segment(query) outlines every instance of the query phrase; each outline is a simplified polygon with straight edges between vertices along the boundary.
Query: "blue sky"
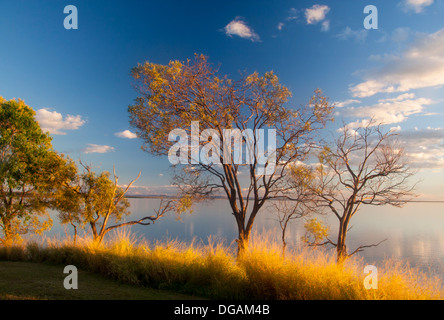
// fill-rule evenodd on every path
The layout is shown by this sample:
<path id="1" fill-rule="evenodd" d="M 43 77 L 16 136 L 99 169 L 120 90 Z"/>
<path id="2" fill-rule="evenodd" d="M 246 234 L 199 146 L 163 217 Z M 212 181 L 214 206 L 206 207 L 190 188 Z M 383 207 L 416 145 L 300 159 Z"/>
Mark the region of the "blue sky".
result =
<path id="1" fill-rule="evenodd" d="M 1 0 L 0 5 L 0 95 L 7 99 L 21 98 L 36 111 L 41 125 L 52 133 L 54 149 L 92 164 L 99 170 L 111 170 L 114 163 L 122 184 L 129 182 L 141 169 L 142 175 L 137 184 L 140 192 L 161 192 L 170 184 L 168 159 L 151 156 L 140 150 L 141 141 L 124 131 L 130 130 L 127 109 L 137 95 L 131 85 L 130 69 L 140 62 L 147 61 L 164 64 L 172 60 L 184 60 L 199 52 L 209 56 L 211 62 L 221 65 L 221 72 L 236 78 L 240 70 L 263 73 L 272 69 L 293 93 L 291 105 L 305 103 L 316 88 L 321 88 L 331 101 L 337 103 L 336 124 L 329 128 L 333 133 L 342 120 L 357 126 L 372 116 L 399 131 L 415 167 L 419 169 L 418 178 L 422 179 L 419 190 L 424 199 L 444 199 L 444 116 L 442 112 L 444 101 L 444 0 L 421 0 L 363 1 L 359 0 L 307 1 L 123 1 Z M 78 10 L 78 30 L 66 30 L 62 24 L 67 15 L 62 12 L 66 5 L 75 5 Z M 378 29 L 365 30 L 363 23 L 366 16 L 363 12 L 365 5 L 375 5 L 378 10 Z"/>

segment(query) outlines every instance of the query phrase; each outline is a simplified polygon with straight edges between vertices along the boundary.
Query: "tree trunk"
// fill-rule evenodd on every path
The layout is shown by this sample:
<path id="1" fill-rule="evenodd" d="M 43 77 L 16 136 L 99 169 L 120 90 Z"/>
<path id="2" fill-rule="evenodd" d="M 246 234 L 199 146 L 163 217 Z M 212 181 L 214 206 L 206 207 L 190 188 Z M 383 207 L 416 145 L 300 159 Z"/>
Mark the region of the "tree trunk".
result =
<path id="1" fill-rule="evenodd" d="M 336 246 L 337 252 L 337 263 L 339 264 L 343 262 L 344 262 L 348 255 L 347 256 L 346 239 L 347 227 L 346 220 L 341 218 L 340 222 L 340 226 L 338 235 L 337 248 Z"/>
<path id="2" fill-rule="evenodd" d="M 74 241 L 74 245 L 76 245 L 77 233 L 77 226 L 73 223 L 71 222 L 72 227 L 73 225 L 74 233 L 74 239 L 73 239 Z"/>
<path id="3" fill-rule="evenodd" d="M 6 245 L 10 245 L 12 244 L 13 236 L 11 228 L 11 220 L 10 218 L 11 214 L 9 210 L 8 211 L 9 208 L 8 207 L 5 211 L 4 215 L 2 216 L 3 230 L 4 235 L 4 239 L 3 243 Z"/>
<path id="4" fill-rule="evenodd" d="M 104 235 L 99 235 L 96 240 L 96 242 L 98 245 L 102 242 Z"/>
<path id="5" fill-rule="evenodd" d="M 248 231 L 244 229 L 244 226 L 242 225 L 238 225 L 238 232 L 239 232 L 237 241 L 238 247 L 237 256 L 239 257 L 244 254 L 248 247 L 249 237 L 250 235 Z"/>
<path id="6" fill-rule="evenodd" d="M 13 238 L 11 227 L 12 209 L 12 199 L 6 200 L 6 198 L 5 197 L 4 204 L 4 212 L 2 216 L 3 229 L 4 237 L 4 245 L 8 245 L 12 244 L 12 240 Z"/>
<path id="7" fill-rule="evenodd" d="M 93 240 L 96 241 L 98 237 L 97 230 L 95 222 L 90 222 L 90 225 L 92 230 L 93 236 Z"/>
<path id="8" fill-rule="evenodd" d="M 242 213 L 235 214 L 236 220 L 238 227 L 238 233 L 239 235 L 237 240 L 238 244 L 238 256 L 244 253 L 248 248 L 251 232 L 255 218 L 260 208 L 261 207 L 255 207 L 257 208 L 253 208 L 251 213 L 249 217 L 247 225 L 245 227 L 245 215 Z"/>
<path id="9" fill-rule="evenodd" d="M 242 213 L 239 213 L 235 214 L 238 230 L 238 237 L 237 242 L 238 248 L 237 253 L 237 257 L 239 257 L 245 253 L 248 247 L 249 238 L 250 234 L 249 230 L 245 226 L 245 219 L 243 214 Z"/>
<path id="10" fill-rule="evenodd" d="M 282 257 L 285 258 L 285 256 L 286 248 L 287 244 L 285 240 L 285 236 L 287 224 L 287 222 L 286 222 L 283 229 L 282 228 L 282 233 L 281 237 L 282 241 Z"/>
<path id="11" fill-rule="evenodd" d="M 106 228 L 108 229 L 102 229 L 99 235 L 98 235 L 96 240 L 97 244 L 100 244 L 103 240 L 104 236 L 107 234 L 110 229 Z"/>
<path id="12" fill-rule="evenodd" d="M 13 238 L 10 223 L 11 222 L 7 219 L 5 219 L 3 225 L 4 223 L 4 244 L 7 245 L 11 245 L 13 241 L 12 240 Z"/>

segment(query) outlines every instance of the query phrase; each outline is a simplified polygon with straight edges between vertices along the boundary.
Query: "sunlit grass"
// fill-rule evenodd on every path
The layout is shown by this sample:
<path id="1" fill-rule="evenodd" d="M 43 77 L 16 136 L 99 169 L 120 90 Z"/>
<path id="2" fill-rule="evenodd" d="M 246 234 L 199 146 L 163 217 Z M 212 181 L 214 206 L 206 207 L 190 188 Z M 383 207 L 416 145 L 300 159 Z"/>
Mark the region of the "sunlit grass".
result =
<path id="1" fill-rule="evenodd" d="M 126 229 L 111 236 L 107 242 L 97 246 L 88 237 L 78 238 L 75 246 L 71 239 L 43 239 L 39 243 L 29 242 L 19 246 L 0 247 L 0 260 L 19 261 L 46 262 L 65 265 L 72 264 L 84 270 L 95 272 L 119 281 L 135 285 L 163 289 L 171 289 L 179 292 L 198 295 L 215 299 L 278 299 L 289 300 L 310 299 L 335 300 L 356 299 L 360 300 L 373 299 L 414 299 L 442 299 L 441 282 L 398 262 L 388 261 L 378 267 L 378 290 L 368 290 L 364 289 L 364 263 L 358 258 L 352 258 L 342 265 L 336 265 L 334 256 L 326 251 L 307 249 L 287 251 L 284 259 L 280 243 L 273 242 L 268 235 L 255 235 L 252 239 L 248 250 L 243 256 L 236 258 L 233 246 L 223 245 L 209 239 L 208 244 L 200 244 L 196 242 L 187 243 L 172 239 L 161 242 L 148 242 L 137 238 Z"/>

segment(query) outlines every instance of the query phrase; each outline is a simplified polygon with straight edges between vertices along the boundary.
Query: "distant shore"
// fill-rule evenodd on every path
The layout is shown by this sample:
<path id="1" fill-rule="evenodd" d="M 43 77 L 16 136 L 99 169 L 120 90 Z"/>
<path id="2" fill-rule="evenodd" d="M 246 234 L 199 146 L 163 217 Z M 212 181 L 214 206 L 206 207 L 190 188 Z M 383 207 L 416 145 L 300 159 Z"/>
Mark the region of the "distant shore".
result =
<path id="1" fill-rule="evenodd" d="M 133 198 L 160 199 L 166 199 L 164 198 L 171 199 L 176 199 L 177 197 L 178 196 L 170 195 L 125 195 L 125 197 L 129 199 Z M 408 203 L 444 203 L 444 200 L 408 200 L 410 201 L 405 201 Z M 224 196 L 212 196 L 212 199 L 226 199 L 226 197 Z M 278 199 L 270 199 L 273 200 L 280 200 Z M 250 198 L 251 201 L 254 198 Z M 243 199 L 246 200 L 246 198 Z"/>

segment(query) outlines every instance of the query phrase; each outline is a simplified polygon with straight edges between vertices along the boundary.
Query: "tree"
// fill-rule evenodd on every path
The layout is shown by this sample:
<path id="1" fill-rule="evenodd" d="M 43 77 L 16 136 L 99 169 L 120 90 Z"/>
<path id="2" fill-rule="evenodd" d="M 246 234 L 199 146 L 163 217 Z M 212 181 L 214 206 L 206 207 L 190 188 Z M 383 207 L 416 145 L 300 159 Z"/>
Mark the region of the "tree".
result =
<path id="1" fill-rule="evenodd" d="M 56 152 L 52 149 L 51 138 L 48 134 L 43 132 L 34 117 L 36 113 L 21 100 L 13 100 L 7 101 L 0 97 L 0 177 L 1 181 L 0 194 L 0 226 L 2 236 L 0 242 L 6 244 L 21 240 L 21 236 L 28 233 L 35 233 L 39 234 L 52 226 L 52 222 L 46 209 L 54 205 L 53 197 L 59 187 L 67 181 L 75 168 L 71 160 Z"/>
<path id="2" fill-rule="evenodd" d="M 137 224 L 142 225 L 150 225 L 163 216 L 168 212 L 174 211 L 180 213 L 186 209 L 186 206 L 175 200 L 166 201 L 162 199 L 159 208 L 155 211 L 155 215 L 144 217 L 138 220 L 122 222 L 123 217 L 131 214 L 129 209 L 130 204 L 125 195 L 132 185 L 140 176 L 140 172 L 137 178 L 133 180 L 124 188 L 119 186 L 118 179 L 114 168 L 113 177 L 112 181 L 109 172 L 104 171 L 99 174 L 93 171 L 89 165 L 84 165 L 81 161 L 80 163 L 85 170 L 62 189 L 57 205 L 59 212 L 59 218 L 62 224 L 69 223 L 74 227 L 74 243 L 76 240 L 78 226 L 84 227 L 88 224 L 92 233 L 94 242 L 100 244 L 107 233 L 112 230 L 118 228 Z M 110 220 L 112 220 L 117 224 L 109 225 Z"/>
<path id="3" fill-rule="evenodd" d="M 68 223 L 72 226 L 74 231 L 74 235 L 73 239 L 75 244 L 77 239 L 78 231 L 77 229 L 79 225 L 82 225 L 81 212 L 81 200 L 78 186 L 79 182 L 78 175 L 76 174 L 71 181 L 61 188 L 56 196 L 56 207 L 58 211 L 58 217 L 62 225 Z"/>
<path id="4" fill-rule="evenodd" d="M 284 257 L 287 246 L 286 237 L 287 229 L 292 221 L 306 217 L 311 214 L 317 213 L 317 205 L 316 198 L 309 187 L 312 185 L 314 177 L 313 171 L 308 166 L 301 164 L 296 164 L 288 167 L 289 173 L 287 176 L 288 184 L 286 187 L 287 191 L 280 200 L 272 202 L 273 211 L 277 216 L 280 228 L 281 228 L 282 254 Z"/>
<path id="5" fill-rule="evenodd" d="M 302 241 L 310 245 L 311 246 L 316 246 L 320 245 L 321 241 L 328 237 L 329 232 L 329 228 L 316 218 L 311 218 L 304 224 L 304 228 L 306 231 L 305 235 L 302 237 Z"/>
<path id="6" fill-rule="evenodd" d="M 236 81 L 220 75 L 218 69 L 212 66 L 204 55 L 196 55 L 195 59 L 184 62 L 172 61 L 166 66 L 147 62 L 132 69 L 135 88 L 139 94 L 133 105 L 129 106 L 130 122 L 144 142 L 142 149 L 158 156 L 177 155 L 186 163 L 175 174 L 173 180 L 183 195 L 194 201 L 208 199 L 216 195 L 222 195 L 227 199 L 238 228 L 238 252 L 242 252 L 247 246 L 255 218 L 268 200 L 278 197 L 283 191 L 281 183 L 285 178 L 287 165 L 297 160 L 303 161 L 314 144 L 315 135 L 331 118 L 332 108 L 320 90 L 316 90 L 308 104 L 292 110 L 286 106 L 291 94 L 287 88 L 279 83 L 278 77 L 271 71 L 261 76 L 256 73 L 245 76 Z M 179 132 L 188 144 L 188 136 L 192 135 L 190 152 L 184 148 L 175 149 L 169 133 Z M 192 139 L 195 132 L 202 133 L 201 139 Z M 270 150 L 270 145 L 276 142 L 276 148 Z M 268 131 L 268 144 L 264 141 Z M 269 141 L 275 135 L 275 141 Z M 266 152 L 268 161 L 264 161 Z M 239 148 L 244 144 L 246 149 Z M 258 131 L 262 138 L 257 136 Z"/>
<path id="7" fill-rule="evenodd" d="M 384 132 L 381 125 L 376 125 L 374 121 L 370 121 L 366 126 L 354 130 L 347 126 L 343 126 L 340 137 L 336 139 L 332 148 L 325 148 L 319 157 L 319 165 L 316 171 L 317 181 L 312 189 L 319 201 L 319 206 L 331 211 L 339 221 L 339 228 L 336 242 L 328 239 L 321 245 L 330 244 L 337 248 L 337 262 L 342 262 L 348 257 L 368 247 L 376 246 L 383 241 L 376 244 L 359 246 L 351 253 L 347 253 L 346 239 L 352 217 L 357 213 L 362 205 L 371 205 L 376 206 L 389 205 L 401 207 L 413 196 L 414 185 L 409 185 L 409 179 L 415 174 L 409 167 L 403 150 L 395 139 L 396 135 L 392 131 Z"/>

